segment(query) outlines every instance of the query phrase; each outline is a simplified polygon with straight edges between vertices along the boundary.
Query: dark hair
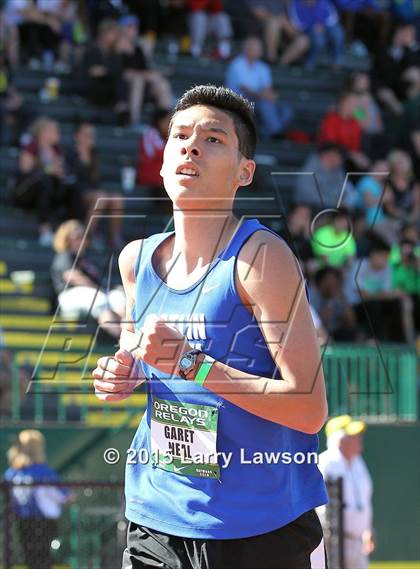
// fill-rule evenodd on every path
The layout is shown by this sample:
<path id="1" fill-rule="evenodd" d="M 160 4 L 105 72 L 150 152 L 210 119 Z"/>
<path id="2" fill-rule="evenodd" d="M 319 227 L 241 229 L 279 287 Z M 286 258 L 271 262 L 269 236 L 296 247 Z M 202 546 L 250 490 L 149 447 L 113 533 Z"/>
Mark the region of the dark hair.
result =
<path id="1" fill-rule="evenodd" d="M 171 112 L 169 109 L 165 109 L 160 107 L 157 107 L 154 111 L 152 116 L 151 123 L 153 125 L 156 127 L 160 121 L 161 120 L 167 117 Z"/>
<path id="2" fill-rule="evenodd" d="M 351 96 L 357 96 L 358 94 L 357 92 L 352 89 L 343 89 L 338 95 L 337 100 L 337 104 L 343 103 L 342 102 L 342 101 Z"/>
<path id="3" fill-rule="evenodd" d="M 318 154 L 322 154 L 334 151 L 338 153 L 342 156 L 343 156 L 343 147 L 335 142 L 327 141 L 326 142 L 320 143 L 318 147 Z"/>
<path id="4" fill-rule="evenodd" d="M 382 239 L 378 237 L 375 237 L 375 239 L 371 241 L 369 249 L 369 256 L 373 253 L 387 252 L 388 254 L 391 250 L 390 246 L 387 242 Z"/>
<path id="5" fill-rule="evenodd" d="M 239 143 L 239 151 L 247 158 L 253 158 L 255 151 L 257 139 L 257 135 L 252 103 L 240 95 L 230 89 L 209 84 L 196 86 L 186 91 L 178 101 L 173 111 L 169 127 L 169 131 L 172 126 L 172 122 L 175 114 L 196 105 L 212 106 L 224 112 L 232 118 Z"/>
<path id="6" fill-rule="evenodd" d="M 340 283 L 342 282 L 342 272 L 338 269 L 335 267 L 329 266 L 327 266 L 320 269 L 316 272 L 314 276 L 314 280 L 316 285 L 319 286 L 322 282 L 327 276 L 331 275 L 335 276 Z"/>

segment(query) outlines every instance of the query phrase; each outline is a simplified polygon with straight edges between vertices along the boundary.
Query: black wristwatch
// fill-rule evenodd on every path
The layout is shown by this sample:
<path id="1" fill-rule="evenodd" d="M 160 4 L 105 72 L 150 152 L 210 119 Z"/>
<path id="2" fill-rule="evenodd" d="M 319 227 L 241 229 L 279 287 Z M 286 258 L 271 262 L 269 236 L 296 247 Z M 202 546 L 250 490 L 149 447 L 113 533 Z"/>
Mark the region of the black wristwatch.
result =
<path id="1" fill-rule="evenodd" d="M 186 352 L 181 355 L 178 365 L 179 371 L 179 375 L 185 379 L 187 379 L 187 375 L 195 368 L 197 361 L 198 355 L 202 353 L 201 350 L 195 349 Z"/>

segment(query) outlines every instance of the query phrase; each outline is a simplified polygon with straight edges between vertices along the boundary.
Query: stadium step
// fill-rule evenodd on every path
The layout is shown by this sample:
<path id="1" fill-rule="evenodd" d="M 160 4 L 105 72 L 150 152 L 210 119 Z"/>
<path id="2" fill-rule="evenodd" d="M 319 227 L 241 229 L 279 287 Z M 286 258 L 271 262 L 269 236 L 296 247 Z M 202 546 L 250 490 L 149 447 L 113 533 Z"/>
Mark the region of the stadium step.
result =
<path id="1" fill-rule="evenodd" d="M 48 336 L 44 333 L 27 333 L 4 331 L 4 340 L 6 345 L 12 349 L 40 349 L 44 347 L 49 350 L 54 349 L 62 349 L 67 351 L 75 349 L 76 350 L 88 349 L 92 339 L 92 335 L 81 334 L 77 335 L 72 334 L 70 338 L 68 334 L 58 332 L 57 330 L 53 330 Z"/>
<path id="2" fill-rule="evenodd" d="M 93 394 L 87 393 L 86 394 L 80 393 L 66 393 L 61 395 L 61 402 L 66 406 L 72 405 L 94 407 L 102 407 L 110 405 L 112 409 L 119 407 L 128 408 L 128 407 L 145 409 L 147 402 L 147 396 L 144 394 L 134 394 L 126 399 L 119 402 L 111 403 L 102 401 Z"/>
<path id="3" fill-rule="evenodd" d="M 45 314 L 49 312 L 50 308 L 50 302 L 44 298 L 19 296 L 17 297 L 2 297 L 0 303 L 1 311 L 3 314 L 7 311 L 14 311 L 14 312 L 27 314 L 28 312 Z"/>

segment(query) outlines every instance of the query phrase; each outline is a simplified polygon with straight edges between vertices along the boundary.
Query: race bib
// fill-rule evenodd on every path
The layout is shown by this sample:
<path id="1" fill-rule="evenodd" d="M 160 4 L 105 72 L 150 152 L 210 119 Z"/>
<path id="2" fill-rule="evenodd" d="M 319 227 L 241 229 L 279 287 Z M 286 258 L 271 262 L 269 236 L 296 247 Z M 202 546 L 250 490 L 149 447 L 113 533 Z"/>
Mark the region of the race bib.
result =
<path id="1" fill-rule="evenodd" d="M 216 442 L 217 440 L 218 408 L 204 405 L 181 403 L 152 397 L 151 433 L 151 445 L 152 455 L 155 466 L 180 475 L 220 479 L 220 470 L 217 460 Z"/>

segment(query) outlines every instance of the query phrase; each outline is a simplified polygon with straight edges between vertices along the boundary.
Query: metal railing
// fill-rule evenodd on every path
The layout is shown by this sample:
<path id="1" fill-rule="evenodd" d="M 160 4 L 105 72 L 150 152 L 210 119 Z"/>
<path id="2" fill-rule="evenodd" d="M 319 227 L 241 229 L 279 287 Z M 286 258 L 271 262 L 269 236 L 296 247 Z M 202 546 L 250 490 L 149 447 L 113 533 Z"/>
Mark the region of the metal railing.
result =
<path id="1" fill-rule="evenodd" d="M 121 565 L 122 553 L 125 546 L 126 524 L 124 517 L 123 482 L 107 483 L 92 481 L 64 483 L 13 484 L 0 481 L 0 569 L 114 569 Z M 22 506 L 31 502 L 38 488 L 66 488 L 69 494 L 69 502 L 65 505 L 58 519 L 54 520 L 34 515 L 24 518 Z M 20 508 L 15 506 L 20 503 Z"/>

